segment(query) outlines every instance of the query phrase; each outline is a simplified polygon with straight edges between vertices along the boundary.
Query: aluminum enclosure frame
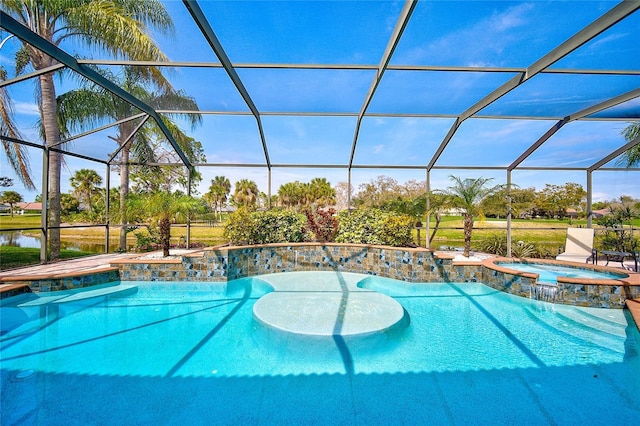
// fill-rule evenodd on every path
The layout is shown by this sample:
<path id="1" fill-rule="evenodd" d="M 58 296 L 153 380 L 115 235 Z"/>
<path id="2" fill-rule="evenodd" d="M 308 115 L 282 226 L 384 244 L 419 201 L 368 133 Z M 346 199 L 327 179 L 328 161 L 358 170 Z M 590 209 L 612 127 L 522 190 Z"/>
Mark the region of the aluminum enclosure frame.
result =
<path id="1" fill-rule="evenodd" d="M 640 113 L 637 117 L 621 116 L 595 118 L 590 116 L 640 96 L 640 89 L 632 90 L 564 117 L 500 116 L 480 114 L 486 107 L 539 74 L 624 75 L 640 75 L 640 70 L 550 69 L 549 67 L 578 48 L 640 9 L 640 2 L 624 0 L 526 68 L 459 67 L 390 65 L 390 61 L 419 0 L 406 0 L 379 64 L 375 65 L 329 64 L 233 64 L 196 0 L 183 0 L 184 6 L 221 63 L 132 61 L 118 60 L 77 60 L 66 52 L 51 44 L 0 10 L 0 25 L 12 34 L 48 54 L 61 63 L 46 69 L 1 82 L 1 88 L 66 67 L 96 83 L 143 112 L 124 120 L 142 119 L 136 131 L 150 118 L 154 120 L 180 158 L 181 164 L 156 164 L 169 166 L 182 165 L 190 170 L 194 167 L 237 167 L 266 168 L 268 173 L 268 194 L 271 199 L 271 174 L 273 168 L 299 168 L 344 169 L 351 184 L 351 170 L 356 169 L 423 170 L 426 175 L 426 193 L 430 191 L 430 174 L 432 170 L 503 170 L 510 185 L 512 171 L 517 170 L 582 171 L 587 174 L 588 223 L 591 227 L 592 172 L 599 170 L 620 170 L 613 168 L 604 168 L 604 165 L 626 150 L 640 143 L 638 138 L 620 147 L 588 167 L 525 167 L 520 165 L 566 124 L 576 121 L 627 121 L 640 119 Z M 134 97 L 85 65 L 116 65 L 129 66 L 142 64 L 163 67 L 200 67 L 223 68 L 250 111 L 177 111 L 155 110 Z M 303 111 L 285 112 L 259 110 L 235 69 L 241 68 L 266 69 L 372 70 L 376 73 L 358 112 L 307 112 Z M 386 70 L 405 71 L 512 73 L 517 74 L 459 114 L 391 114 L 371 113 L 367 111 Z M 186 114 L 239 115 L 252 115 L 256 122 L 264 156 L 264 163 L 190 163 L 160 118 L 160 114 L 177 112 Z M 269 155 L 269 144 L 264 132 L 261 120 L 263 116 L 327 116 L 356 117 L 356 123 L 348 162 L 344 164 L 273 164 Z M 374 165 L 354 164 L 354 157 L 358 147 L 360 126 L 364 117 L 421 117 L 454 119 L 453 124 L 431 158 L 423 164 L 407 165 Z M 486 119 L 557 120 L 555 124 L 508 166 L 466 166 L 437 164 L 440 157 L 464 121 L 470 118 Z M 48 147 L 57 151 L 111 166 L 119 150 L 112 154 L 107 161 L 78 154 L 59 147 Z M 118 124 L 121 120 L 71 137 L 60 143 L 80 138 Z M 42 147 L 32 142 L 16 140 L 2 136 L 2 140 Z M 511 216 L 509 212 L 507 229 L 510 236 Z"/>

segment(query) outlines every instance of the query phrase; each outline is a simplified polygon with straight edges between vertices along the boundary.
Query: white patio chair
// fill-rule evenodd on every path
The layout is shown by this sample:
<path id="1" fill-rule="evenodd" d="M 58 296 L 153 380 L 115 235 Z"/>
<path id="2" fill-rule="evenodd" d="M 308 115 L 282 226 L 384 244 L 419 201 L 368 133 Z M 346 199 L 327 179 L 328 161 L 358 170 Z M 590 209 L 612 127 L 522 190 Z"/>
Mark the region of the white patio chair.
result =
<path id="1" fill-rule="evenodd" d="M 556 260 L 568 261 L 573 262 L 586 263 L 593 257 L 594 228 L 568 228 L 565 246 L 565 251 L 557 256 Z"/>

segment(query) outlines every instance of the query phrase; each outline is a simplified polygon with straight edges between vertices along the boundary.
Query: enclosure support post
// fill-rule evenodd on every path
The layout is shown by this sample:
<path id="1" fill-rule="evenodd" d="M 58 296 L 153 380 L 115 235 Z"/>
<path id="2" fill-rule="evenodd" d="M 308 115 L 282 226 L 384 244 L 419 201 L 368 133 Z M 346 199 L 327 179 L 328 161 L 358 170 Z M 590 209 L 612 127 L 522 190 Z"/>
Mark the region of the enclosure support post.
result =
<path id="1" fill-rule="evenodd" d="M 426 169 L 426 174 L 425 184 L 426 190 L 426 214 L 425 235 L 426 239 L 425 244 L 425 248 L 430 249 L 430 218 L 431 214 L 430 209 L 430 170 Z"/>
<path id="2" fill-rule="evenodd" d="M 109 253 L 110 226 L 110 166 L 108 163 L 106 166 L 106 175 L 105 184 L 106 188 L 105 203 L 105 213 L 106 217 L 105 224 L 106 222 L 105 229 L 105 253 Z"/>
<path id="3" fill-rule="evenodd" d="M 512 238 L 511 231 L 512 209 L 512 199 L 511 195 L 512 183 L 512 179 L 511 170 L 507 170 L 507 239 L 506 256 L 511 258 L 511 246 Z"/>
<path id="4" fill-rule="evenodd" d="M 47 263 L 48 257 L 48 226 L 49 204 L 48 200 L 49 174 L 49 149 L 45 146 L 43 149 L 42 172 L 41 205 L 42 203 L 41 218 L 41 238 L 40 261 L 42 264 Z"/>
<path id="5" fill-rule="evenodd" d="M 272 171 L 270 167 L 268 169 L 268 183 L 267 202 L 267 208 L 270 209 L 271 209 L 271 196 L 272 176 Z"/>
<path id="6" fill-rule="evenodd" d="M 348 177 L 347 196 L 347 211 L 350 212 L 351 210 L 351 168 L 348 168 Z"/>
<path id="7" fill-rule="evenodd" d="M 587 187 L 587 203 L 586 207 L 587 211 L 587 228 L 592 228 L 592 194 L 593 190 L 592 183 L 592 171 L 587 169 L 587 177 L 586 175 L 587 183 L 586 181 Z"/>
<path id="8" fill-rule="evenodd" d="M 187 212 L 186 227 L 186 248 L 188 249 L 190 248 L 191 224 L 190 220 L 191 212 Z M 187 185 L 187 194 L 190 198 L 191 197 L 192 175 L 193 170 L 192 168 L 187 166 L 187 172 L 188 176 Z"/>

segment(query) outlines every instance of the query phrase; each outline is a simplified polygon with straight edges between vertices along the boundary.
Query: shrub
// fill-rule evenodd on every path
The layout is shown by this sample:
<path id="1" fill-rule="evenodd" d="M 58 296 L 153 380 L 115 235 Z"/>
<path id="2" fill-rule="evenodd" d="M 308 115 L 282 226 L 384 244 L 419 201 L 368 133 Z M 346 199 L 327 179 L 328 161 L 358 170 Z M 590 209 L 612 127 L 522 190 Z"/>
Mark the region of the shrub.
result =
<path id="1" fill-rule="evenodd" d="M 507 256 L 507 239 L 506 232 L 502 234 L 493 234 L 481 242 L 480 250 L 486 253 L 495 254 L 499 256 Z M 546 257 L 546 254 L 537 245 L 523 241 L 519 241 L 511 243 L 511 256 L 521 258 L 535 258 Z"/>
<path id="2" fill-rule="evenodd" d="M 536 258 L 541 257 L 537 248 L 534 244 L 522 241 L 518 241 L 512 244 L 511 253 L 512 257 L 523 258 Z"/>
<path id="3" fill-rule="evenodd" d="M 314 211 L 309 209 L 305 212 L 307 219 L 307 227 L 314 235 L 317 242 L 332 242 L 335 240 L 338 230 L 339 223 L 334 209 L 323 210 L 317 209 Z"/>
<path id="4" fill-rule="evenodd" d="M 490 236 L 482 241 L 480 245 L 480 250 L 483 252 L 493 254 L 500 256 L 506 256 L 507 252 L 507 238 L 506 234 L 491 234 Z"/>
<path id="5" fill-rule="evenodd" d="M 245 208 L 241 207 L 231 214 L 230 214 L 222 235 L 231 243 L 236 245 L 253 244 L 253 240 L 256 233 L 255 229 L 256 225 L 250 212 Z"/>
<path id="6" fill-rule="evenodd" d="M 279 243 L 286 242 L 301 242 L 305 240 L 305 226 L 307 221 L 304 215 L 288 210 L 271 210 L 262 212 L 253 212 L 252 218 L 256 224 L 254 241 L 253 244 Z"/>
<path id="7" fill-rule="evenodd" d="M 261 212 L 250 212 L 244 208 L 240 208 L 235 212 L 230 215 L 224 230 L 224 237 L 233 244 L 241 245 L 244 244 L 260 244 L 290 242 L 300 242 L 305 240 L 305 230 L 306 218 L 304 215 L 285 210 L 272 210 Z"/>
<path id="8" fill-rule="evenodd" d="M 630 208 L 610 208 L 611 213 L 597 220 L 598 224 L 606 228 L 601 240 L 601 245 L 604 250 L 609 250 L 623 252 L 633 252 L 638 248 L 640 241 L 633 236 L 633 228 L 629 225 L 625 226 L 625 222 L 630 224 L 633 215 Z"/>
<path id="9" fill-rule="evenodd" d="M 351 212 L 342 212 L 338 215 L 339 221 L 338 233 L 335 240 L 342 243 L 354 243 L 399 246 L 413 246 L 412 237 L 413 220 L 409 216 L 392 212 L 385 212 L 375 209 L 364 209 Z"/>

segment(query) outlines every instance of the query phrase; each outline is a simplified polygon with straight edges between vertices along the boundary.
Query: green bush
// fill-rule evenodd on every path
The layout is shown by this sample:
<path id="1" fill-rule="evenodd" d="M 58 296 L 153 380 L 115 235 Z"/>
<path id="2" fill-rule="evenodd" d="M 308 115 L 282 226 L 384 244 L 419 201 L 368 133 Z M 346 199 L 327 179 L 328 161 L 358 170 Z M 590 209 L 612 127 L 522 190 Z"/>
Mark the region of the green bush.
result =
<path id="1" fill-rule="evenodd" d="M 240 208 L 229 216 L 229 219 L 224 229 L 224 236 L 230 243 L 238 245 L 247 244 L 260 244 L 290 242 L 300 242 L 305 240 L 306 236 L 304 229 L 306 224 L 306 216 L 287 210 L 274 210 L 254 212 L 250 212 L 244 208 Z"/>
<path id="2" fill-rule="evenodd" d="M 635 252 L 640 245 L 640 241 L 634 237 L 631 223 L 633 216 L 631 209 L 627 208 L 610 208 L 611 213 L 597 220 L 597 223 L 606 229 L 600 240 L 601 249 L 623 252 Z"/>
<path id="3" fill-rule="evenodd" d="M 399 246 L 413 246 L 412 237 L 413 219 L 409 216 L 392 212 L 385 212 L 375 209 L 362 209 L 351 212 L 341 211 L 338 216 L 339 220 L 338 232 L 335 241 L 341 243 L 354 243 Z"/>
<path id="4" fill-rule="evenodd" d="M 487 253 L 495 254 L 499 256 L 507 256 L 507 236 L 505 232 L 500 234 L 493 234 L 483 240 L 480 246 L 480 251 Z M 522 241 L 517 241 L 511 243 L 511 256 L 519 258 L 540 258 L 549 256 L 546 252 L 535 244 Z"/>

